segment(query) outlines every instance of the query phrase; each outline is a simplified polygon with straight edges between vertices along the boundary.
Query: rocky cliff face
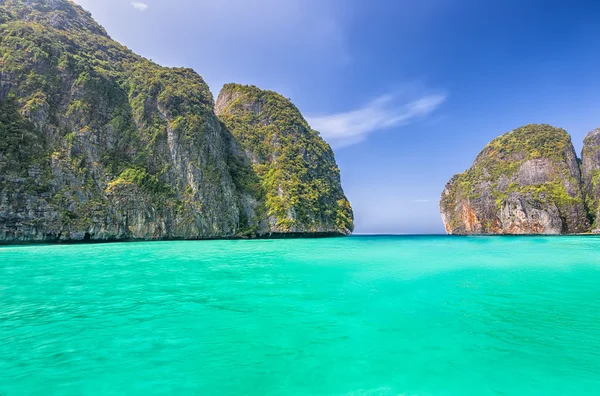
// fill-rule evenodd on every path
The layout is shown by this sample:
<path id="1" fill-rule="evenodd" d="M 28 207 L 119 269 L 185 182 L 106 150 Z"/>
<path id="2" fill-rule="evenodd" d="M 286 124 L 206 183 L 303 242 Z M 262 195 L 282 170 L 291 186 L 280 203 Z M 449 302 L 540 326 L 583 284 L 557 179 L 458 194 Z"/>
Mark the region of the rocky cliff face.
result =
<path id="1" fill-rule="evenodd" d="M 274 92 L 261 90 L 255 87 L 230 84 L 222 88 L 216 103 L 216 112 L 237 141 L 258 177 L 259 188 L 263 195 L 258 201 L 266 210 L 267 224 L 261 225 L 271 233 L 351 233 L 353 229 L 353 213 L 341 187 L 340 174 L 331 148 L 315 131 L 311 129 L 298 110 L 289 100 Z"/>
<path id="2" fill-rule="evenodd" d="M 585 203 L 580 168 L 570 137 L 564 130 L 545 125 L 527 125 L 491 141 L 477 157 L 472 167 L 464 173 L 454 176 L 444 190 L 440 204 L 441 214 L 448 234 L 558 234 L 581 233 L 590 230 Z"/>
<path id="3" fill-rule="evenodd" d="M 164 68 L 136 55 L 116 42 L 80 7 L 67 0 L 0 0 L 0 242 L 157 239 L 188 239 L 267 235 L 272 232 L 328 232 L 345 235 L 351 228 L 351 210 L 347 207 L 348 221 L 338 228 L 327 221 L 341 208 L 337 202 L 327 201 L 315 212 L 295 217 L 288 227 L 281 224 L 281 218 L 264 205 L 269 199 L 248 153 L 215 114 L 212 95 L 201 77 L 190 69 Z M 339 182 L 339 173 L 331 155 L 325 163 L 310 162 L 318 172 Z M 289 134 L 298 151 L 305 150 L 302 130 L 289 129 Z M 282 184 L 280 197 L 284 201 L 292 196 Z M 277 158 L 277 153 L 260 153 L 272 159 Z M 295 203 L 285 207 L 292 214 Z M 296 187 L 305 188 L 301 181 Z"/>
<path id="4" fill-rule="evenodd" d="M 581 163 L 584 191 L 586 198 L 586 203 L 589 211 L 592 224 L 592 231 L 596 233 L 600 233 L 598 222 L 600 211 L 600 129 L 596 129 L 588 134 L 585 139 L 582 154 L 582 163 Z"/>

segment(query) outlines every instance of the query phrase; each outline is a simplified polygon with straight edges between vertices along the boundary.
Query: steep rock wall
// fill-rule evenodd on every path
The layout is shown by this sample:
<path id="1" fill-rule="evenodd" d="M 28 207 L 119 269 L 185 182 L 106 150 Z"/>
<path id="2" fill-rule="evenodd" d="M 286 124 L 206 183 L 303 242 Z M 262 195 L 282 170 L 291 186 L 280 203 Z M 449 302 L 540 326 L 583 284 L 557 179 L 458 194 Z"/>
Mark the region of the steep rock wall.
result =
<path id="1" fill-rule="evenodd" d="M 440 208 L 446 231 L 450 234 L 565 234 L 586 232 L 589 228 L 579 165 L 570 137 L 564 130 L 546 125 L 535 125 L 531 124 L 512 131 L 492 141 L 477 157 L 472 167 L 464 173 L 454 176 L 444 189 L 440 203 Z"/>

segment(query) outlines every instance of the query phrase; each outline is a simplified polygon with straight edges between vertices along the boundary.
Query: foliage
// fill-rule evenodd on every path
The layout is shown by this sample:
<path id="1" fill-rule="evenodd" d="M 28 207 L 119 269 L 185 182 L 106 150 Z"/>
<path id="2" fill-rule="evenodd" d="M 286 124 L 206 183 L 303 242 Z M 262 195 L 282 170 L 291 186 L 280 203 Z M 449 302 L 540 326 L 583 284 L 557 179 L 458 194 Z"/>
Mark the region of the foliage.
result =
<path id="1" fill-rule="evenodd" d="M 563 130 L 547 125 L 527 125 L 499 137 L 490 142 L 477 157 L 472 168 L 459 176 L 455 182 L 461 191 L 472 199 L 478 198 L 481 191 L 480 185 L 488 182 L 491 186 L 494 191 L 498 182 L 503 177 L 507 180 L 511 180 L 525 161 L 542 158 L 548 159 L 555 164 L 563 164 L 567 162 L 567 152 L 572 149 L 571 137 Z M 568 177 L 568 169 L 563 169 L 552 176 L 556 178 Z M 513 192 L 517 192 L 519 186 L 513 183 Z"/>
<path id="2" fill-rule="evenodd" d="M 146 191 L 154 195 L 165 196 L 175 195 L 173 191 L 167 183 L 162 183 L 157 176 L 148 174 L 144 169 L 128 168 L 121 173 L 119 177 L 108 184 L 108 189 L 114 189 L 116 186 L 124 184 L 134 184 Z"/>
<path id="3" fill-rule="evenodd" d="M 539 158 L 545 158 L 553 160 L 564 160 L 566 150 L 570 149 L 572 145 L 570 137 L 565 130 L 545 124 L 529 124 L 499 137 L 490 142 L 483 151 L 478 158 L 485 157 L 491 160 L 513 160 L 518 157 L 524 160 L 529 160 Z"/>
<path id="4" fill-rule="evenodd" d="M 31 172 L 31 165 L 22 156 L 44 159 L 43 174 L 49 173 L 49 160 L 60 179 L 53 180 L 50 174 L 43 177 L 52 185 L 53 197 L 49 202 L 59 212 L 63 223 L 73 225 L 73 218 L 89 218 L 85 210 L 110 210 L 106 204 L 91 206 L 90 202 L 105 202 L 107 189 L 127 183 L 136 184 L 154 206 L 158 216 L 177 217 L 181 223 L 197 224 L 200 215 L 198 199 L 213 199 L 221 193 L 221 173 L 227 177 L 226 162 L 220 159 L 226 147 L 208 147 L 217 137 L 206 137 L 210 132 L 219 129 L 212 109 L 214 104 L 208 88 L 200 76 L 191 70 L 163 68 L 139 56 L 112 40 L 100 26 L 80 7 L 66 0 L 42 0 L 34 2 L 10 0 L 0 3 L 0 73 L 12 92 L 11 117 L 15 119 L 24 115 L 21 124 L 0 120 L 2 131 L 11 135 L 1 143 L 0 158 L 12 158 L 23 166 L 23 173 Z M 173 130 L 178 146 L 186 148 L 181 157 L 190 162 L 187 171 L 199 176 L 176 175 L 169 167 L 171 160 L 167 139 L 168 130 Z M 201 188 L 182 183 L 181 179 L 205 183 L 207 188 L 211 183 L 217 187 L 204 193 Z M 224 219 L 215 229 L 235 226 Z M 36 146 L 27 142 L 32 136 L 37 137 Z M 67 179 L 74 187 L 64 188 Z M 13 141 L 26 148 L 21 150 Z M 225 208 L 226 202 L 217 204 Z M 168 212 L 177 207 L 178 212 Z"/>
<path id="5" fill-rule="evenodd" d="M 284 232 L 301 230 L 310 231 L 317 231 L 328 225 L 342 232 L 352 231 L 353 227 L 353 217 L 351 208 L 342 191 L 339 172 L 332 150 L 316 131 L 312 130 L 298 110 L 289 100 L 274 92 L 261 90 L 253 86 L 245 86 L 234 84 L 227 84 L 219 96 L 232 98 L 221 112 L 220 117 L 243 149 L 253 160 L 253 167 L 260 180 L 268 214 L 276 219 L 277 229 Z"/>
<path id="6" fill-rule="evenodd" d="M 33 125 L 21 115 L 15 95 L 10 95 L 5 99 L 0 101 L 0 154 L 3 162 L 11 165 L 2 170 L 5 171 L 12 169 L 26 169 L 31 163 L 41 152 L 43 148 L 43 141 L 41 136 L 36 131 Z"/>
<path id="7" fill-rule="evenodd" d="M 201 77 L 191 69 L 162 67 L 136 54 L 111 39 L 86 11 L 68 0 L 0 0 L 0 98 L 11 95 L 0 104 L 0 165 L 25 179 L 24 190 L 18 187 L 20 181 L 2 183 L 3 191 L 26 191 L 25 200 L 39 200 L 60 215 L 56 224 L 51 214 L 36 223 L 48 222 L 59 232 L 80 227 L 86 229 L 112 218 L 130 199 L 127 186 L 136 186 L 134 195 L 140 206 L 149 205 L 148 212 L 184 235 L 213 236 L 264 232 L 268 214 L 277 218 L 279 231 L 314 231 L 331 224 L 343 231 L 352 229 L 352 213 L 341 189 L 338 170 L 331 149 L 308 125 L 293 104 L 277 94 L 252 87 L 227 86 L 246 95 L 245 102 L 261 105 L 261 112 L 244 111 L 242 101 L 233 104 L 222 125 L 214 114 L 214 102 L 208 87 Z M 242 207 L 248 196 L 257 202 L 252 219 Z M 21 205 L 13 196 L 12 205 Z"/>
<path id="8" fill-rule="evenodd" d="M 496 213 L 503 208 L 509 197 L 520 197 L 537 202 L 544 207 L 555 204 L 562 214 L 570 212 L 577 208 L 584 208 L 584 197 L 580 188 L 579 167 L 570 137 L 564 130 L 547 125 L 538 125 L 532 124 L 517 129 L 491 141 L 477 157 L 472 167 L 464 173 L 455 176 L 449 183 L 440 203 L 443 211 L 447 214 L 447 221 L 452 229 L 462 226 L 461 212 L 455 209 L 458 202 L 469 202 L 470 207 L 479 208 L 481 219 L 485 230 L 490 233 L 493 223 L 488 203 L 490 199 Z M 518 176 L 524 172 L 522 167 L 525 161 L 544 160 L 538 163 L 547 174 L 548 180 L 543 183 L 527 183 Z M 574 186 L 570 194 L 567 190 L 566 185 Z"/>

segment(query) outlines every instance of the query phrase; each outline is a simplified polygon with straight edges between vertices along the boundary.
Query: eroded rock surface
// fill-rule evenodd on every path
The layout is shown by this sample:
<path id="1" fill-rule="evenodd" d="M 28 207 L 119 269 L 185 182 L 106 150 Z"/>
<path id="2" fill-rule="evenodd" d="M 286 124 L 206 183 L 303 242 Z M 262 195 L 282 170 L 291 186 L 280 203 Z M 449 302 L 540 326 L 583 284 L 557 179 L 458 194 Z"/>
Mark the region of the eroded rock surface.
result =
<path id="1" fill-rule="evenodd" d="M 598 219 L 600 215 L 600 129 L 596 129 L 588 134 L 585 139 L 582 154 L 582 167 L 583 186 L 586 197 L 586 203 L 589 211 L 592 224 L 592 231 L 596 233 L 600 233 L 600 228 L 598 225 Z"/>
<path id="2" fill-rule="evenodd" d="M 215 114 L 215 104 L 208 87 L 200 76 L 191 69 L 162 67 L 137 55 L 113 40 L 82 8 L 67 0 L 0 0 L 0 242 L 27 242 L 182 239 L 267 236 L 273 233 L 296 235 L 324 234 L 345 235 L 352 230 L 352 212 L 339 183 L 339 173 L 330 148 L 306 124 L 299 113 L 294 116 L 299 123 L 282 129 L 273 142 L 259 151 L 248 145 L 240 128 L 255 129 L 257 124 L 237 111 L 232 112 L 232 133 Z M 298 163 L 296 190 L 288 190 L 287 177 L 279 177 L 279 164 L 285 164 L 283 151 Z M 265 177 L 259 164 L 270 167 L 275 177 Z M 243 111 L 261 117 L 261 109 L 252 107 Z M 316 187 L 321 189 L 316 196 L 304 194 Z M 283 112 L 292 111 L 293 105 L 287 102 Z M 252 106 L 264 105 L 258 101 L 247 103 Z M 278 199 L 282 202 L 280 206 L 271 205 Z"/>
<path id="3" fill-rule="evenodd" d="M 531 124 L 515 130 L 497 138 L 487 145 L 477 157 L 472 167 L 464 173 L 454 176 L 444 189 L 440 203 L 441 214 L 447 233 L 460 235 L 473 234 L 566 234 L 587 232 L 590 227 L 585 202 L 580 168 L 570 137 L 564 130 L 547 125 L 535 125 Z"/>

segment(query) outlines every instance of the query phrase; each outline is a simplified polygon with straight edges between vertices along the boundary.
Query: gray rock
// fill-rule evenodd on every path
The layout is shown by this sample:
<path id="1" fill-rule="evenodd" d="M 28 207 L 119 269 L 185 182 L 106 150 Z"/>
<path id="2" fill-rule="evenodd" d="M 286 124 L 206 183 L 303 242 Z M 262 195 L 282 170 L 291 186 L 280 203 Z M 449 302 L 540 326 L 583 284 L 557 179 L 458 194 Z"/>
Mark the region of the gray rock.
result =
<path id="1" fill-rule="evenodd" d="M 14 55 L 13 61 L 0 64 L 0 121 L 19 128 L 8 128 L 0 155 L 0 242 L 29 242 L 190 239 L 268 236 L 275 232 L 293 235 L 328 232 L 338 235 L 351 232 L 351 220 L 336 228 L 330 220 L 338 210 L 351 214 L 349 206 L 342 211 L 336 202 L 328 202 L 310 217 L 300 219 L 296 228 L 269 228 L 272 219 L 266 211 L 260 187 L 252 184 L 257 177 L 250 164 L 277 158 L 275 151 L 265 152 L 263 158 L 250 150 L 245 150 L 216 116 L 214 100 L 206 83 L 194 70 L 161 67 L 133 53 L 111 39 L 86 11 L 68 0 L 0 0 L 0 30 L 19 29 L 18 37 L 27 41 L 28 51 L 24 53 L 20 39 L 0 41 L 0 53 Z M 311 168 L 320 178 L 340 181 L 332 153 L 324 163 L 311 163 Z M 260 103 L 250 103 L 247 111 L 261 112 Z M 298 130 L 285 130 L 293 139 Z M 328 227 L 312 227 L 321 222 Z"/>
<path id="2" fill-rule="evenodd" d="M 454 176 L 444 189 L 440 203 L 440 211 L 448 234 L 571 234 L 589 231 L 589 225 L 582 187 L 582 178 L 576 155 L 569 136 L 564 130 L 545 125 L 528 125 L 494 139 L 477 157 L 472 167 L 462 174 Z"/>
<path id="3" fill-rule="evenodd" d="M 586 197 L 586 201 L 592 222 L 596 227 L 600 210 L 600 129 L 596 129 L 588 134 L 584 140 L 584 145 L 582 151 L 582 157 L 581 166 L 584 192 Z"/>

